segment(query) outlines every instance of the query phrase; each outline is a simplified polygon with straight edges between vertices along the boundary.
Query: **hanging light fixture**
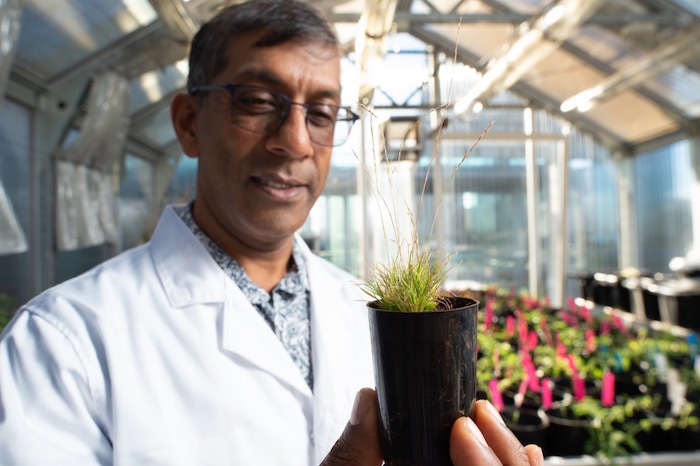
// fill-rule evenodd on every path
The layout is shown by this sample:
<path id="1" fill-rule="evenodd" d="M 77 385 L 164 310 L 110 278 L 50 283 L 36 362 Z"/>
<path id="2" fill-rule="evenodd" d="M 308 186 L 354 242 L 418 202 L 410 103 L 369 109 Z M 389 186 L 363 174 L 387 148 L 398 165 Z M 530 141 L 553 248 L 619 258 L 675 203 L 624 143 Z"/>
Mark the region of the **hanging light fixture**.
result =
<path id="1" fill-rule="evenodd" d="M 639 60 L 620 70 L 594 86 L 583 91 L 571 97 L 563 102 L 560 107 L 561 112 L 568 112 L 574 110 L 581 112 L 587 111 L 597 104 L 623 92 L 643 82 L 652 76 L 658 74 L 675 65 L 690 55 L 697 53 L 697 45 L 700 38 L 700 30 L 693 30 L 679 35 L 676 39 L 657 49 Z"/>
<path id="2" fill-rule="evenodd" d="M 503 54 L 492 59 L 488 64 L 482 77 L 472 89 L 463 97 L 457 100 L 454 106 L 454 113 L 464 119 L 473 113 L 477 102 L 486 102 L 492 95 L 509 88 L 536 64 L 548 56 L 599 8 L 605 2 L 601 0 L 561 0 L 551 4 L 539 15 L 529 22 L 520 24 L 518 37 L 506 48 Z"/>

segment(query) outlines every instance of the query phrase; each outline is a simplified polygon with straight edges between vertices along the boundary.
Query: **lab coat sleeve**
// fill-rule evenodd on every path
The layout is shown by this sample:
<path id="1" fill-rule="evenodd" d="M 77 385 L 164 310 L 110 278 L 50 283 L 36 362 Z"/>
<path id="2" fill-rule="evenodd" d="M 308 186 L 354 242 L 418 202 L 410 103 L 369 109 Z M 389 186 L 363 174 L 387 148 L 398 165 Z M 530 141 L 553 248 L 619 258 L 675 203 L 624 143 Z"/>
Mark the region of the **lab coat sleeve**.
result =
<path id="1" fill-rule="evenodd" d="M 46 313 L 30 312 L 23 308 L 5 330 L 0 341 L 0 464 L 5 466 L 20 465 L 111 465 L 111 444 L 105 432 L 105 420 L 95 413 L 106 412 L 98 406 L 106 402 L 99 392 L 99 377 L 90 378 L 88 361 L 92 355 L 81 348 L 69 329 Z"/>

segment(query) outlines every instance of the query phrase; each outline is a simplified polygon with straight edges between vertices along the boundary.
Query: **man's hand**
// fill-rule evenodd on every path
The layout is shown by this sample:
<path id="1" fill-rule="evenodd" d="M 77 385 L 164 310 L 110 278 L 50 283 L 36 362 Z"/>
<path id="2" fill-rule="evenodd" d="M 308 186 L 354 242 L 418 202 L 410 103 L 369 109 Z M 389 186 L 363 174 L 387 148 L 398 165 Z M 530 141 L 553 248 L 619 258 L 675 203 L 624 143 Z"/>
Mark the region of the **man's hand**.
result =
<path id="1" fill-rule="evenodd" d="M 461 416 L 452 426 L 450 441 L 450 455 L 455 466 L 542 466 L 544 462 L 542 449 L 535 445 L 523 446 L 512 432 L 506 426 L 501 416 L 487 400 L 479 400 L 475 403 L 473 419 Z M 343 433 L 321 466 L 380 466 L 382 462 L 379 441 L 376 394 L 373 389 L 365 388 L 358 392 L 351 417 Z"/>
<path id="2" fill-rule="evenodd" d="M 379 445 L 379 440 L 377 402 L 375 391 L 369 388 L 364 388 L 357 392 L 350 420 L 341 436 L 320 466 L 380 466 L 383 462 Z"/>
<path id="3" fill-rule="evenodd" d="M 450 438 L 450 456 L 455 466 L 477 465 L 482 466 L 499 466 L 503 465 L 516 466 L 542 466 L 544 462 L 542 449 L 536 445 L 523 446 L 517 438 L 507 426 L 498 412 L 491 403 L 485 400 L 477 400 L 474 407 L 474 420 L 466 417 L 459 418 L 453 425 Z"/>

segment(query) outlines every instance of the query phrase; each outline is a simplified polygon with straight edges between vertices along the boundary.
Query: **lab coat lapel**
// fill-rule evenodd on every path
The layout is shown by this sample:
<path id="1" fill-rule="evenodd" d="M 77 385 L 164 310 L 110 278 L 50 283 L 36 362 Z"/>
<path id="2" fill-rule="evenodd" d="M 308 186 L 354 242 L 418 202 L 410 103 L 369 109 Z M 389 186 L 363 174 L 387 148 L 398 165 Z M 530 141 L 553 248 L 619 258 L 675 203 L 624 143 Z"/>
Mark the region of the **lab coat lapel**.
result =
<path id="1" fill-rule="evenodd" d="M 328 279 L 328 270 L 319 265 L 320 259 L 309 260 L 312 303 L 311 309 L 312 323 L 313 360 L 315 377 L 314 392 L 314 413 L 315 451 L 317 464 L 323 459 L 340 435 L 350 416 L 352 406 L 357 390 L 363 386 L 374 386 L 371 371 L 367 372 L 369 353 L 368 331 L 366 327 L 365 310 L 359 294 L 349 293 L 340 278 Z"/>
<path id="2" fill-rule="evenodd" d="M 168 209 L 155 234 L 170 238 L 157 243 L 163 246 L 154 249 L 154 256 L 164 288 L 173 307 L 196 306 L 223 306 L 221 328 L 221 350 L 242 359 L 268 373 L 298 393 L 299 401 L 308 419 L 312 422 L 316 463 L 320 463 L 340 435 L 349 417 L 356 390 L 364 386 L 371 386 L 371 375 L 364 372 L 369 349 L 366 314 L 360 293 L 352 294 L 344 284 L 346 275 L 332 277 L 338 272 L 310 252 L 301 239 L 296 238 L 308 263 L 311 288 L 311 317 L 313 370 L 315 375 L 314 394 L 309 388 L 300 372 L 275 334 L 239 288 L 223 272 L 173 211 Z M 196 273 L 182 273 L 181 266 L 184 262 L 195 269 Z M 210 284 L 203 288 L 202 283 Z"/>
<path id="3" fill-rule="evenodd" d="M 311 391 L 299 370 L 278 338 L 259 313 L 235 284 L 230 279 L 227 283 L 226 301 L 224 307 L 222 331 L 222 345 L 224 350 L 233 353 L 272 375 L 310 399 L 312 395 Z"/>
<path id="4" fill-rule="evenodd" d="M 311 392 L 303 377 L 284 347 L 272 330 L 242 292 L 209 255 L 203 246 L 182 222 L 176 212 L 185 206 L 166 209 L 154 234 L 157 239 L 152 245 L 153 255 L 163 286 L 171 304 L 175 307 L 202 305 L 223 306 L 223 317 L 221 327 L 221 345 L 223 350 L 237 355 L 282 381 L 287 385 L 296 389 L 310 400 Z M 182 273 L 182 264 L 188 264 L 188 273 Z"/>
<path id="5" fill-rule="evenodd" d="M 157 226 L 149 245 L 151 253 L 161 284 L 171 306 L 177 308 L 207 303 L 221 303 L 225 297 L 224 293 L 225 275 L 209 255 L 206 250 L 180 218 L 178 212 L 187 206 L 170 206 L 165 209 Z M 187 269 L 183 270 L 183 264 L 187 264 Z M 201 286 L 204 282 L 208 286 Z"/>

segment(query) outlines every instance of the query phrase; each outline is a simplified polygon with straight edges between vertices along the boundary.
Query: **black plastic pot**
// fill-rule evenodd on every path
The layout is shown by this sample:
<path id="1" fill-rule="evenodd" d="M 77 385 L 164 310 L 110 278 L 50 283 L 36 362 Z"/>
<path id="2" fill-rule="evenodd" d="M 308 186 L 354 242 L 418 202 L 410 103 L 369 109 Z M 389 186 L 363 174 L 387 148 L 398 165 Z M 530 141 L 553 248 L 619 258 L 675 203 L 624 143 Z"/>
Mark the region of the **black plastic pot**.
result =
<path id="1" fill-rule="evenodd" d="M 514 406 L 507 406 L 501 414 L 506 424 L 520 441 L 524 445 L 533 444 L 544 446 L 546 442 L 546 431 L 549 426 L 549 419 L 544 411 L 538 409 L 518 408 Z"/>
<path id="2" fill-rule="evenodd" d="M 700 312 L 697 311 L 700 307 L 700 279 L 694 278 L 681 277 L 681 278 L 663 280 L 649 286 L 649 290 L 654 294 L 658 296 L 659 302 L 659 307 L 662 321 L 683 327 L 695 330 L 700 330 Z"/>
<path id="3" fill-rule="evenodd" d="M 658 296 L 650 291 L 650 286 L 653 290 L 656 283 L 664 277 L 657 273 L 654 277 L 640 277 L 640 286 L 642 290 L 642 293 L 646 318 L 652 320 L 661 321 L 659 306 L 659 301 Z"/>
<path id="4" fill-rule="evenodd" d="M 594 273 L 578 272 L 575 273 L 570 273 L 568 278 L 575 280 L 578 288 L 578 295 L 588 301 L 593 301 Z"/>
<path id="5" fill-rule="evenodd" d="M 547 430 L 547 436 L 544 451 L 545 457 L 554 456 L 560 456 L 564 457 L 575 456 L 580 456 L 586 453 L 584 446 L 590 437 L 588 429 L 592 421 L 589 419 L 578 418 L 566 416 L 562 410 L 557 409 L 546 412 L 550 424 Z"/>
<path id="6" fill-rule="evenodd" d="M 593 295 L 593 301 L 597 304 L 603 306 L 608 306 L 627 311 L 631 310 L 629 291 L 622 286 L 623 277 L 616 273 L 607 273 L 599 272 L 594 274 Z"/>
<path id="7" fill-rule="evenodd" d="M 677 435 L 677 451 L 692 451 L 697 450 L 700 443 L 700 430 L 696 427 L 688 427 L 686 428 L 677 428 L 676 437 Z"/>
<path id="8" fill-rule="evenodd" d="M 452 425 L 458 417 L 469 414 L 476 397 L 476 343 L 478 302 L 469 298 L 451 297 L 452 309 L 413 313 L 404 313 L 379 309 L 374 302 L 368 304 L 379 411 L 381 448 L 386 466 L 452 465 L 449 455 L 449 438 Z"/>
<path id="9" fill-rule="evenodd" d="M 663 419 L 669 414 L 663 411 L 658 412 L 643 410 L 637 410 L 631 414 L 631 420 L 641 426 L 641 420 L 646 419 L 649 423 L 646 427 L 635 434 L 635 438 L 642 448 L 644 452 L 652 453 L 666 451 L 678 450 L 677 430 L 673 428 L 669 429 L 662 426 Z"/>

